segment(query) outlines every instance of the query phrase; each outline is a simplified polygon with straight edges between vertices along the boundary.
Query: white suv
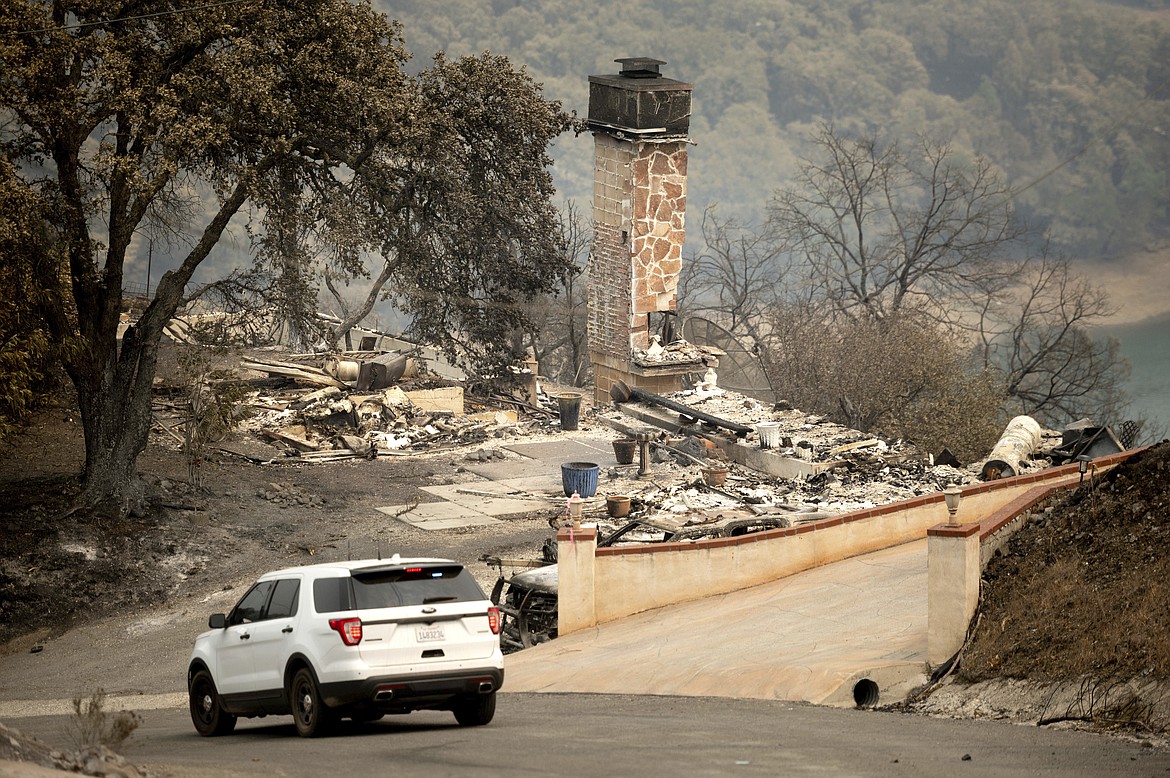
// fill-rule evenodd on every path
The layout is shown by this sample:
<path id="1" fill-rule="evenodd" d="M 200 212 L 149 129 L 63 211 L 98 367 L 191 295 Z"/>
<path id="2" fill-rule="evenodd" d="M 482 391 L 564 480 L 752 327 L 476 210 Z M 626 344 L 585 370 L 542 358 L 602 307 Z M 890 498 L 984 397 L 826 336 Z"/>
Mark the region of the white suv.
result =
<path id="1" fill-rule="evenodd" d="M 262 575 L 226 616 L 219 612 L 208 619 L 210 629 L 196 638 L 187 673 L 191 716 L 196 729 L 204 737 L 231 733 L 239 716 L 293 715 L 298 733 L 305 738 L 325 734 L 340 717 L 369 722 L 387 714 L 423 709 L 451 710 L 460 725 L 485 725 L 494 717 L 496 692 L 503 683 L 503 659 L 499 641 L 500 614 L 468 571 L 454 561 L 438 559 L 402 559 L 396 555 L 391 559 L 324 563 L 274 571 Z"/>

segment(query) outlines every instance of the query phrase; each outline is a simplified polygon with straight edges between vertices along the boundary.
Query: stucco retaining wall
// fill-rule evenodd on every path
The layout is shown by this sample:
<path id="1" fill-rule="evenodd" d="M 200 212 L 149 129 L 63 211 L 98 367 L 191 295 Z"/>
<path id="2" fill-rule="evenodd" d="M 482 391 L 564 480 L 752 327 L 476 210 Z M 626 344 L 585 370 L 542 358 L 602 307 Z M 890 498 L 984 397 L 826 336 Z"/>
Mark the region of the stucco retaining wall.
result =
<path id="1" fill-rule="evenodd" d="M 597 549 L 595 535 L 588 539 L 562 531 L 558 536 L 561 571 L 559 602 L 559 630 L 563 634 L 655 608 L 747 588 L 839 560 L 927 537 L 928 529 L 948 521 L 942 493 L 938 492 L 793 528 L 777 529 L 736 537 L 704 540 L 691 543 L 660 543 Z M 976 524 L 994 535 L 990 522 L 1000 510 L 1036 488 L 1054 485 L 1077 475 L 1078 467 L 1073 464 L 1015 477 L 963 487 L 957 524 Z M 1134 452 L 1127 452 L 1094 460 L 1099 474 Z M 965 592 L 954 595 L 965 602 L 970 596 Z M 940 601 L 953 601 L 954 597 L 945 594 Z M 570 559 L 572 574 L 565 566 Z"/>

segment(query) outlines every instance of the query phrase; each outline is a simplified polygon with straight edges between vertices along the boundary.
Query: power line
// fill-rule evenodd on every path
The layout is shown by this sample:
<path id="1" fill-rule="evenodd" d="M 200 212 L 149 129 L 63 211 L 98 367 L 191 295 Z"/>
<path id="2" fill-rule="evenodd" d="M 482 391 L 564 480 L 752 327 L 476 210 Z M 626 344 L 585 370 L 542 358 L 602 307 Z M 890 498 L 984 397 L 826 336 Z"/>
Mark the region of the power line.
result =
<path id="1" fill-rule="evenodd" d="M 12 37 L 24 35 L 32 35 L 51 32 L 74 30 L 106 25 L 121 22 L 134 21 L 176 15 L 228 6 L 237 5 L 255 1 L 253 0 L 224 0 L 219 2 L 136 15 L 115 18 L 105 20 L 72 24 L 11 32 L 4 33 L 4 37 Z"/>
<path id="2" fill-rule="evenodd" d="M 1093 136 L 1079 149 L 1025 185 L 1010 190 L 1009 194 L 1012 199 L 1036 186 L 1058 172 L 1084 154 L 1093 146 L 1113 136 L 1121 126 L 1127 123 L 1170 83 L 1169 77 L 1144 96 L 1137 100 L 1132 108 L 1107 127 Z"/>

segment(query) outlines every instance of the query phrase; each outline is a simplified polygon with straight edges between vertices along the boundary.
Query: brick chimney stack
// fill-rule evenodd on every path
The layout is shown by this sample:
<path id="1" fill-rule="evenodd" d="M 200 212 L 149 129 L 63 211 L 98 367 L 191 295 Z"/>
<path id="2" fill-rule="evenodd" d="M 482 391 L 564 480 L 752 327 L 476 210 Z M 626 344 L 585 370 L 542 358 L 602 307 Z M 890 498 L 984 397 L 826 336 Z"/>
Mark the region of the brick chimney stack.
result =
<path id="1" fill-rule="evenodd" d="M 676 310 L 676 296 L 685 232 L 686 176 L 692 85 L 663 77 L 659 71 L 664 61 L 648 58 L 615 59 L 623 67 L 618 75 L 591 75 L 588 123 L 595 140 L 593 217 L 594 233 L 589 268 L 589 340 L 598 402 L 608 401 L 610 387 L 618 380 L 656 393 L 678 390 L 682 374 L 695 370 L 695 366 L 641 365 L 638 354 L 645 352 L 666 318 Z"/>

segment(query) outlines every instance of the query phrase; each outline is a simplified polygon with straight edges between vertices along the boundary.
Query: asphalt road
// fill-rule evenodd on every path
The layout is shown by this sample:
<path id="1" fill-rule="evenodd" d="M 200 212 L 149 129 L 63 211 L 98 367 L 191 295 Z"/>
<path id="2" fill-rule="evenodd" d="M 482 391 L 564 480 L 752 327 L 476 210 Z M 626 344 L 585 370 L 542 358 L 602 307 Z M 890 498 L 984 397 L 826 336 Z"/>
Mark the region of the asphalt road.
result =
<path id="1" fill-rule="evenodd" d="M 724 775 L 907 776 L 1170 776 L 1170 752 L 1100 735 L 986 721 L 947 720 L 875 711 L 838 709 L 783 702 L 705 698 L 501 693 L 496 718 L 487 728 L 460 728 L 447 713 L 419 712 L 362 726 L 344 726 L 339 735 L 315 741 L 297 738 L 289 716 L 241 721 L 234 735 L 209 740 L 196 735 L 184 709 L 143 711 L 141 727 L 120 751 L 129 760 L 159 775 L 187 778 L 233 775 L 296 776 L 363 775 L 434 776 L 720 776 Z M 59 748 L 71 747 L 63 715 L 12 719 L 4 723 Z"/>

